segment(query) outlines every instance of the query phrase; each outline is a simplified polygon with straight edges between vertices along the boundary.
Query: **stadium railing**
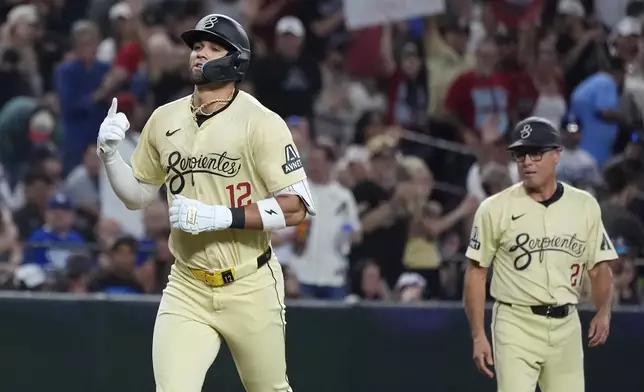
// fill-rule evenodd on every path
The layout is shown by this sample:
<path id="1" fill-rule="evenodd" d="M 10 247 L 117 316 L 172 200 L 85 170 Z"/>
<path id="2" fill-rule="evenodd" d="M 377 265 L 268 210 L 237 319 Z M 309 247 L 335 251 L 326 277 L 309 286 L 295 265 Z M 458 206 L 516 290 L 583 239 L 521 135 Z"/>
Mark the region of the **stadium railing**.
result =
<path id="1" fill-rule="evenodd" d="M 495 391 L 494 381 L 486 379 L 477 373 L 471 360 L 471 344 L 467 321 L 460 303 L 434 302 L 405 306 L 387 303 L 353 305 L 335 302 L 295 301 L 288 303 L 287 349 L 290 379 L 295 391 L 318 392 L 413 392 L 421 390 L 442 392 Z M 110 391 L 141 392 L 154 390 L 151 362 L 151 345 L 153 326 L 159 300 L 157 296 L 126 296 L 17 293 L 0 293 L 0 364 L 3 391 L 15 391 L 106 392 Z M 616 308 L 612 321 L 612 333 L 605 347 L 586 351 L 586 392 L 644 390 L 644 374 L 641 370 L 641 354 L 644 350 L 644 309 L 640 307 Z M 222 349 L 216 362 L 209 372 L 204 390 L 235 392 L 243 391 L 228 350 Z M 583 338 L 586 342 L 587 325 L 594 312 L 583 309 L 580 313 L 584 327 Z"/>

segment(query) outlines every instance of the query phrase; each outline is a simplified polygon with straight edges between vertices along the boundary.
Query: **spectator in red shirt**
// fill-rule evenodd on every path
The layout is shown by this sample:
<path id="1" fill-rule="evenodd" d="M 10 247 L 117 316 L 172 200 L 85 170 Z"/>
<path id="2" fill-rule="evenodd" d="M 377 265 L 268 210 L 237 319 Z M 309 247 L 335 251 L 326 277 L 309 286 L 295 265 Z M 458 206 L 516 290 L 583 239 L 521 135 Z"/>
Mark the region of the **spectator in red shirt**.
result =
<path id="1" fill-rule="evenodd" d="M 119 43 L 111 70 L 106 76 L 98 92 L 98 97 L 104 100 L 109 98 L 125 86 L 131 77 L 138 71 L 143 58 L 143 50 L 139 38 L 139 27 L 138 15 L 136 15 L 128 3 L 122 2 L 114 5 L 110 10 L 110 19 L 114 21 L 116 26 Z"/>
<path id="2" fill-rule="evenodd" d="M 448 90 L 445 103 L 446 110 L 455 120 L 460 130 L 460 136 L 465 143 L 472 146 L 477 145 L 481 128 L 491 121 L 502 135 L 510 123 L 510 112 L 514 105 L 514 98 L 509 77 L 495 71 L 499 54 L 498 47 L 493 38 L 486 38 L 478 47 L 476 53 L 476 66 L 473 70 L 464 72 L 456 78 Z"/>
<path id="3" fill-rule="evenodd" d="M 516 28 L 525 23 L 529 23 L 539 19 L 541 10 L 542 0 L 523 0 L 519 1 L 513 0 L 492 0 L 487 2 L 491 7 L 493 13 L 498 22 L 509 28 Z"/>
<path id="4" fill-rule="evenodd" d="M 243 4 L 244 13 L 247 24 L 254 39 L 254 43 L 253 55 L 257 54 L 258 57 L 262 57 L 275 50 L 275 30 L 278 20 L 285 16 L 294 14 L 297 10 L 298 3 L 293 0 L 246 0 Z"/>
<path id="5" fill-rule="evenodd" d="M 382 61 L 381 42 L 383 35 L 383 26 L 374 26 L 350 32 L 347 50 L 347 66 L 349 71 L 354 77 L 362 79 L 367 78 L 374 78 L 380 75 L 382 71 Z"/>

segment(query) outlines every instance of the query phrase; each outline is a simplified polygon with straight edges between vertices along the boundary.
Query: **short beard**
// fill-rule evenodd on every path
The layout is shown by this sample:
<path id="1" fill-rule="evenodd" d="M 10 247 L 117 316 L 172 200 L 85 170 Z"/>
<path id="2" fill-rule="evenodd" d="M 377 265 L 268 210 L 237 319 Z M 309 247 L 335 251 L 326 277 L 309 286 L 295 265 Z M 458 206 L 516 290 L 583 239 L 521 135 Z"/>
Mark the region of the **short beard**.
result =
<path id="1" fill-rule="evenodd" d="M 198 86 L 208 84 L 209 82 L 201 70 L 194 69 L 190 69 L 190 82 L 194 85 Z"/>
<path id="2" fill-rule="evenodd" d="M 211 90 L 220 88 L 226 85 L 229 82 L 212 82 L 207 79 L 203 73 L 199 70 L 191 70 L 190 75 L 190 82 L 199 88 Z"/>

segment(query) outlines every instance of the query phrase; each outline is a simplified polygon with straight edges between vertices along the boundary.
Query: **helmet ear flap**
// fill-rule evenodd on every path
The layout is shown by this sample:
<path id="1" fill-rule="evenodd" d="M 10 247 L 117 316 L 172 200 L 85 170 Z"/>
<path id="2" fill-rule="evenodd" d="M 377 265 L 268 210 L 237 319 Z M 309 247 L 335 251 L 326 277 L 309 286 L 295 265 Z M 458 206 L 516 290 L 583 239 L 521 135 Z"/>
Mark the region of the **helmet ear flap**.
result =
<path id="1" fill-rule="evenodd" d="M 240 73 L 238 69 L 243 66 L 243 62 L 239 62 L 239 52 L 234 51 L 224 57 L 206 62 L 202 67 L 202 72 L 205 78 L 209 82 L 221 82 L 236 81 L 238 78 Z"/>
<path id="2" fill-rule="evenodd" d="M 251 60 L 251 52 L 248 50 L 241 48 L 241 49 L 239 52 L 239 59 L 247 62 Z"/>
<path id="3" fill-rule="evenodd" d="M 235 68 L 237 75 L 236 81 L 241 81 L 246 73 L 248 69 L 250 61 L 251 55 L 250 51 L 245 50 L 241 49 L 243 50 L 236 52 L 237 56 L 235 60 Z"/>

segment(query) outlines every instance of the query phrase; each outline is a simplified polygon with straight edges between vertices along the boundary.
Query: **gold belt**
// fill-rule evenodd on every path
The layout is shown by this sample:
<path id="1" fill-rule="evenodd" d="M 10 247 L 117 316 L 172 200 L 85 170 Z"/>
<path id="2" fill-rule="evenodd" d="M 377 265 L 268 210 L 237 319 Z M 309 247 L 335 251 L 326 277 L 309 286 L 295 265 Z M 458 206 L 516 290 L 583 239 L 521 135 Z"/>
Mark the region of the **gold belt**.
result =
<path id="1" fill-rule="evenodd" d="M 263 253 L 257 257 L 257 264 L 246 264 L 239 266 L 213 271 L 209 271 L 198 269 L 190 269 L 191 272 L 194 278 L 212 287 L 220 287 L 231 283 L 255 272 L 269 261 L 272 255 L 272 251 L 270 247 Z"/>

